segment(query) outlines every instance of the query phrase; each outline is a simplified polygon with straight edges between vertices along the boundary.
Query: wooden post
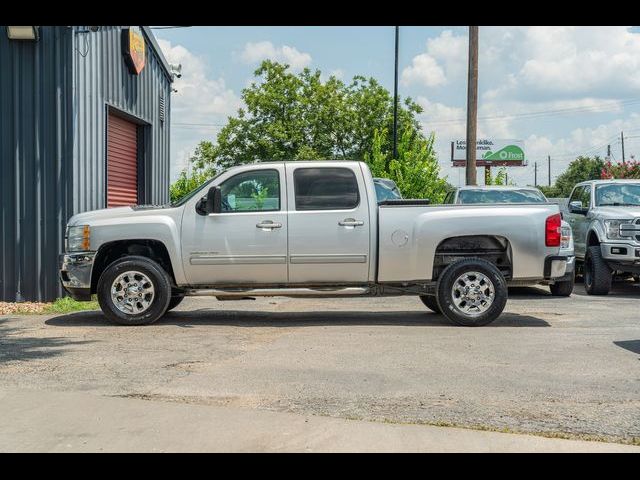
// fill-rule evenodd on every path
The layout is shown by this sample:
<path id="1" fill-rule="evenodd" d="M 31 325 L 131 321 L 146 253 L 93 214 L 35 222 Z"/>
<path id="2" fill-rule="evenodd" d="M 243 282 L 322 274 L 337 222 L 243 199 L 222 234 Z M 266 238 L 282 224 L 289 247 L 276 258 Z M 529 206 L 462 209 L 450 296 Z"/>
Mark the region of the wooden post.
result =
<path id="1" fill-rule="evenodd" d="M 478 76 L 478 26 L 469 26 L 469 46 L 468 69 L 468 91 L 467 114 L 466 151 L 466 185 L 477 185 L 476 154 L 477 116 L 477 98 Z"/>

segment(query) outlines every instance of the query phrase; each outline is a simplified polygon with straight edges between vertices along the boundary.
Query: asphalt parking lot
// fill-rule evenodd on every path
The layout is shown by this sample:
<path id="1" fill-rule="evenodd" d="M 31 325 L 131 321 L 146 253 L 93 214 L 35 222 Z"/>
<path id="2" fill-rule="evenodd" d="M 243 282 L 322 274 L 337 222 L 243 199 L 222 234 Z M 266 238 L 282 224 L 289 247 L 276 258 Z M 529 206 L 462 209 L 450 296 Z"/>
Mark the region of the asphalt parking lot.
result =
<path id="1" fill-rule="evenodd" d="M 206 406 L 223 407 L 400 424 L 432 424 L 635 443 L 640 439 L 640 322 L 638 311 L 640 284 L 618 284 L 608 297 L 589 297 L 580 284 L 571 298 L 552 298 L 544 288 L 513 288 L 503 316 L 485 328 L 452 327 L 444 317 L 427 311 L 417 298 L 292 299 L 278 298 L 222 302 L 209 298 L 190 298 L 159 322 L 147 327 L 112 326 L 98 311 L 55 316 L 13 316 L 0 318 L 0 388 L 91 394 L 100 396 Z"/>

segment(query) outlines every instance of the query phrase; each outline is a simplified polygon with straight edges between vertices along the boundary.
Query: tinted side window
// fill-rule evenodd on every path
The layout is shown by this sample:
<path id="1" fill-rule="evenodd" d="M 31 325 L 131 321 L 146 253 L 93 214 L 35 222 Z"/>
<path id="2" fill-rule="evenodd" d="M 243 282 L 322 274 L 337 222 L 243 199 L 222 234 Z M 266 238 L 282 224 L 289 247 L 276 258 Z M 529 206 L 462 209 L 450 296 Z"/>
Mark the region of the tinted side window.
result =
<path id="1" fill-rule="evenodd" d="M 583 208 L 589 208 L 590 204 L 591 191 L 591 187 L 587 185 L 588 186 L 582 186 L 575 189 L 570 198 L 569 202 L 577 201 L 581 202 Z"/>
<path id="2" fill-rule="evenodd" d="M 591 186 L 589 185 L 590 186 L 585 186 L 581 196 L 581 199 L 583 208 L 589 208 L 590 206 L 591 194 Z"/>
<path id="3" fill-rule="evenodd" d="M 452 191 L 446 194 L 443 204 L 451 204 L 453 203 L 454 193 L 456 193 Z"/>
<path id="4" fill-rule="evenodd" d="M 279 174 L 277 170 L 256 170 L 238 174 L 228 179 L 221 185 L 222 205 L 222 212 L 267 211 L 275 211 L 280 210 L 280 195 Z"/>
<path id="5" fill-rule="evenodd" d="M 355 174 L 351 170 L 344 168 L 326 168 L 320 167 L 312 168 L 299 168 L 294 171 L 295 194 L 296 210 L 315 210 L 348 209 L 355 208 L 359 203 L 359 192 Z"/>
<path id="6" fill-rule="evenodd" d="M 569 203 L 580 200 L 581 201 L 580 195 L 584 187 L 580 186 L 582 187 L 576 187 L 573 191 L 569 199 Z"/>

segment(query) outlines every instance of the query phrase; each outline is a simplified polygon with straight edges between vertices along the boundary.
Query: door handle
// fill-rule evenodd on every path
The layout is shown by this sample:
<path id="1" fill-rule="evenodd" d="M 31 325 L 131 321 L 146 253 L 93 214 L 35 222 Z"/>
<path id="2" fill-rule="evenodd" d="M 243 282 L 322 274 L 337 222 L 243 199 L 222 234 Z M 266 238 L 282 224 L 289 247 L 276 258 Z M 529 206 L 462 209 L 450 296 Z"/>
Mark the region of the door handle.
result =
<path id="1" fill-rule="evenodd" d="M 342 226 L 350 227 L 363 226 L 365 222 L 357 220 L 356 220 L 352 218 L 347 218 L 343 220 L 338 222 L 339 225 Z"/>
<path id="2" fill-rule="evenodd" d="M 256 224 L 256 228 L 265 229 L 271 229 L 281 228 L 283 224 L 276 222 L 275 222 L 268 220 L 266 220 Z"/>

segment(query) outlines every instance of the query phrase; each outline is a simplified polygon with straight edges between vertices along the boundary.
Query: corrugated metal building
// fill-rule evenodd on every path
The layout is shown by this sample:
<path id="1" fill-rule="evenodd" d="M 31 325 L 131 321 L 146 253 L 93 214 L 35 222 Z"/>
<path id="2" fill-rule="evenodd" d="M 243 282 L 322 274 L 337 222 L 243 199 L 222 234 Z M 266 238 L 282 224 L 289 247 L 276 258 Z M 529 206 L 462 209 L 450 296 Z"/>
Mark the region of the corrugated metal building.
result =
<path id="1" fill-rule="evenodd" d="M 33 300 L 48 301 L 61 295 L 57 272 L 58 254 L 63 251 L 64 231 L 67 220 L 77 212 L 132 203 L 163 203 L 168 202 L 171 71 L 148 27 L 89 27 L 41 26 L 33 28 L 32 39 L 19 39 L 26 27 L 8 27 L 0 29 L 0 197 L 1 204 L 0 233 L 0 300 L 9 301 Z"/>

